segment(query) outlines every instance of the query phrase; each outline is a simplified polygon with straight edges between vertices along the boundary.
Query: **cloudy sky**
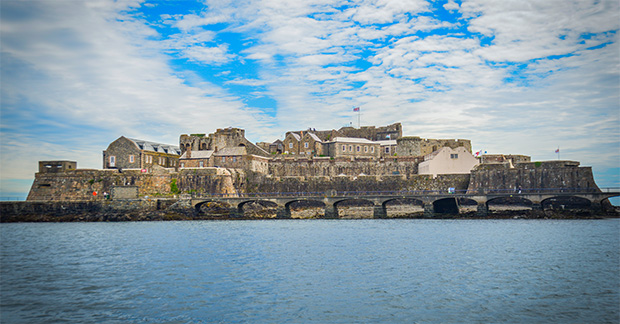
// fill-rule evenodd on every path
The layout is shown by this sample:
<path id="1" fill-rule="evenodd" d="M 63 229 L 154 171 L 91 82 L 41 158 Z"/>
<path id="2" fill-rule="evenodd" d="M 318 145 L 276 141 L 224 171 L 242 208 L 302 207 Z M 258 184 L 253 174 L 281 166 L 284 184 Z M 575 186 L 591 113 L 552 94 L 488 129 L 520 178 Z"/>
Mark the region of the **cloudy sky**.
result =
<path id="1" fill-rule="evenodd" d="M 210 133 L 228 126 L 244 128 L 250 141 L 273 141 L 289 130 L 338 128 L 358 121 L 352 107 L 361 107 L 361 125 L 380 125 L 401 122 L 406 135 L 434 138 L 463 138 L 472 140 L 474 151 L 531 155 L 537 161 L 558 159 L 555 149 L 560 148 L 560 158 L 580 161 L 583 166 L 592 166 L 600 187 L 620 186 L 620 93 L 619 2 L 615 0 L 518 0 L 426 1 L 422 0 L 298 1 L 283 0 L 177 1 L 25 1 L 3 0 L 0 4 L 1 96 L 0 197 L 23 196 L 28 192 L 39 160 L 76 159 L 80 168 L 102 168 L 102 152 L 116 137 L 125 136 L 178 145 L 180 133 Z"/>

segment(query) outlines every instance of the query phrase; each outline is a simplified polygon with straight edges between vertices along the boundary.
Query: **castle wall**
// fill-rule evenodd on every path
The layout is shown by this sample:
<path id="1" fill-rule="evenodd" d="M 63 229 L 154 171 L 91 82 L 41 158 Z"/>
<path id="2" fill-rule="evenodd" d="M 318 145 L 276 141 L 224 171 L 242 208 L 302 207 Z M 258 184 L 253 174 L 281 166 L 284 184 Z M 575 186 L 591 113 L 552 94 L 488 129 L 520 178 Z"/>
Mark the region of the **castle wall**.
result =
<path id="1" fill-rule="evenodd" d="M 366 176 L 338 176 L 334 177 L 314 176 L 302 176 L 277 178 L 249 172 L 242 175 L 243 181 L 238 185 L 244 192 L 253 193 L 274 193 L 278 192 L 291 193 L 300 193 L 304 192 L 321 193 L 330 192 L 334 190 L 340 192 L 373 192 L 406 191 L 437 190 L 447 192 L 448 188 L 455 188 L 459 190 L 466 190 L 469 182 L 469 174 L 453 175 L 439 175 L 434 179 L 428 175 L 415 175 L 408 178 L 400 175 Z"/>
<path id="2" fill-rule="evenodd" d="M 125 170 L 121 173 L 116 170 L 95 170 L 79 169 L 58 173 L 36 173 L 35 178 L 27 199 L 28 200 L 60 201 L 73 200 L 89 200 L 93 201 L 103 199 L 103 192 L 111 193 L 112 187 L 117 186 L 138 186 L 140 196 L 147 196 L 167 194 L 170 192 L 171 172 L 140 173 L 140 170 Z M 96 195 L 92 194 L 96 191 Z"/>
<path id="3" fill-rule="evenodd" d="M 303 158 L 280 158 L 272 159 L 269 163 L 268 173 L 274 177 L 287 177 L 291 176 L 312 177 L 334 177 L 340 175 L 357 176 L 361 174 L 368 175 L 402 175 L 409 177 L 417 174 L 418 163 L 422 161 L 422 158 L 406 157 L 405 158 L 395 157 L 381 159 L 365 158 L 338 158 L 332 159 L 328 157 L 316 157 L 311 159 Z"/>
<path id="4" fill-rule="evenodd" d="M 549 161 L 547 162 L 537 162 L 517 163 L 514 168 L 510 168 L 510 163 L 507 162 L 499 164 L 480 164 L 471 172 L 471 179 L 468 190 L 470 192 L 493 190 L 503 190 L 512 191 L 520 187 L 524 190 L 557 188 L 574 189 L 586 189 L 599 190 L 594 180 L 591 167 L 579 167 L 579 162 L 569 161 Z"/>

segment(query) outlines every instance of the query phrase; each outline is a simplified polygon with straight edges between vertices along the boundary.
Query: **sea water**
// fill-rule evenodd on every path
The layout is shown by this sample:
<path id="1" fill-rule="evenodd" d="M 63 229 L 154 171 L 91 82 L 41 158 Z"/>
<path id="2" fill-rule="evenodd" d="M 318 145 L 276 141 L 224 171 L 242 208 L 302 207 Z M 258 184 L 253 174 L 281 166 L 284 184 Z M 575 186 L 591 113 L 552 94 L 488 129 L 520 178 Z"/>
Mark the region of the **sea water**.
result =
<path id="1" fill-rule="evenodd" d="M 0 224 L 0 323 L 618 323 L 620 319 L 620 219 L 602 220 L 304 220 L 87 223 L 38 223 Z"/>

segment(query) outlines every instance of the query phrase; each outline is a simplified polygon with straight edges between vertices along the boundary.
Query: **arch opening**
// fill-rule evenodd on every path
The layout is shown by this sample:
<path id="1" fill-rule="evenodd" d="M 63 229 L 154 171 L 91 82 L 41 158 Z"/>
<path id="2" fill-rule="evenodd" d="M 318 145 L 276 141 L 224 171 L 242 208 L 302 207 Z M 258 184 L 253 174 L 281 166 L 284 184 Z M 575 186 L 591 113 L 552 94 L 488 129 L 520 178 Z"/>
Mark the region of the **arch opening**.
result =
<path id="1" fill-rule="evenodd" d="M 337 202 L 334 204 L 338 210 L 339 218 L 349 219 L 354 218 L 374 218 L 374 202 L 362 199 L 346 199 Z"/>
<path id="2" fill-rule="evenodd" d="M 434 213 L 439 214 L 447 214 L 454 215 L 459 214 L 459 209 L 457 204 L 457 200 L 454 198 L 442 198 L 444 199 L 440 199 L 433 202 L 433 207 Z"/>
<path id="3" fill-rule="evenodd" d="M 462 198 L 457 198 L 457 203 L 459 210 L 460 214 L 476 214 L 478 211 L 478 202 L 472 199 L 461 197 Z"/>
<path id="4" fill-rule="evenodd" d="M 516 213 L 520 213 L 526 211 L 532 211 L 533 202 L 528 199 L 517 197 L 498 197 L 487 201 L 488 213 L 500 213 L 504 214 L 513 212 Z"/>
<path id="5" fill-rule="evenodd" d="M 588 215 L 591 213 L 592 203 L 591 201 L 585 198 L 573 196 L 556 196 L 544 200 L 540 203 L 545 213 L 551 212 L 558 213 L 566 213 L 567 215 L 578 216 Z"/>
<path id="6" fill-rule="evenodd" d="M 287 202 L 286 206 L 290 209 L 291 218 L 301 219 L 320 218 L 324 217 L 325 213 L 325 205 L 323 202 L 314 200 L 296 200 L 296 201 Z"/>
<path id="7" fill-rule="evenodd" d="M 244 218 L 277 218 L 277 204 L 273 202 L 264 200 L 252 200 L 240 203 L 238 206 L 239 211 L 243 213 Z"/>
<path id="8" fill-rule="evenodd" d="M 383 204 L 386 209 L 386 213 L 388 218 L 408 218 L 423 217 L 424 213 L 424 204 L 422 200 L 411 198 L 395 198 L 397 199 L 392 199 L 385 202 Z"/>
<path id="9" fill-rule="evenodd" d="M 195 208 L 199 215 L 213 217 L 228 217 L 230 212 L 231 205 L 227 203 L 223 202 L 210 201 L 206 201 L 201 203 L 197 204 Z"/>

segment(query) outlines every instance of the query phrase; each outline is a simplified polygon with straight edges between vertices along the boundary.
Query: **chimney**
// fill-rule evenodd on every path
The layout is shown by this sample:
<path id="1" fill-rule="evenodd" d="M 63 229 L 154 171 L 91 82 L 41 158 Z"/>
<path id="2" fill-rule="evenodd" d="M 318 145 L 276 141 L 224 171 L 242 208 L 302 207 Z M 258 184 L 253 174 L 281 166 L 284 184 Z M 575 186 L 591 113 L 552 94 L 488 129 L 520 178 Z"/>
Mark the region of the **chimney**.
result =
<path id="1" fill-rule="evenodd" d="M 188 146 L 186 152 L 186 158 L 189 159 L 191 158 L 191 146 Z"/>

